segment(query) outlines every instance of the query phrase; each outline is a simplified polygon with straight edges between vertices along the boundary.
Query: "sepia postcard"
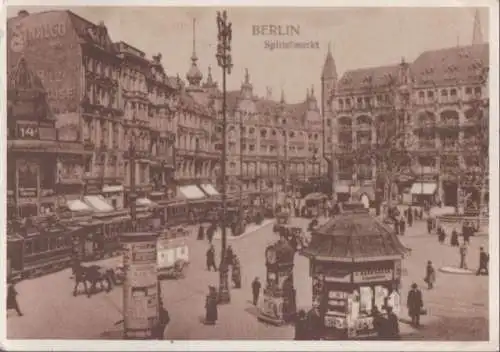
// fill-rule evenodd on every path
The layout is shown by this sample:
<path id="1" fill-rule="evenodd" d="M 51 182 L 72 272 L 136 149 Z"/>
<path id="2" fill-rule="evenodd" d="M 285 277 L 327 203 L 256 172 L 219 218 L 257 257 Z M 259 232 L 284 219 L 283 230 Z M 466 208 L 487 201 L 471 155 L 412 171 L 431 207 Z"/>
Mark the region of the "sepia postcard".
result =
<path id="1" fill-rule="evenodd" d="M 0 204 L 2 233 L 0 263 L 1 291 L 0 347 L 6 351 L 171 350 L 290 350 L 498 351 L 498 1 L 320 2 L 143 2 L 122 0 L 111 3 L 61 1 L 51 4 L 15 1 L 2 5 L 0 35 L 2 136 Z"/>

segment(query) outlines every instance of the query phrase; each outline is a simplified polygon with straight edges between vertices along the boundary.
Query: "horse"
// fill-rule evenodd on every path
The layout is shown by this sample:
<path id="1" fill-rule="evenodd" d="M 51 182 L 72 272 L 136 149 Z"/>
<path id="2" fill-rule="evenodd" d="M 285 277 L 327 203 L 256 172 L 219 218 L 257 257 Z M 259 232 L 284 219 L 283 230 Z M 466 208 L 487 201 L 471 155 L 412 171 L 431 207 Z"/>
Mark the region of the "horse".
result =
<path id="1" fill-rule="evenodd" d="M 114 281 L 115 283 L 114 272 L 112 269 L 103 268 L 97 265 L 93 265 L 88 267 L 82 265 L 78 263 L 78 264 L 73 267 L 73 271 L 75 280 L 75 287 L 74 285 L 73 295 L 76 296 L 78 287 L 80 283 L 83 283 L 86 295 L 90 298 L 91 294 L 96 291 L 97 287 L 98 282 L 102 291 L 103 288 L 103 282 L 107 283 L 106 293 L 107 292 L 111 291 Z M 87 282 L 90 283 L 90 291 L 87 285 Z"/>

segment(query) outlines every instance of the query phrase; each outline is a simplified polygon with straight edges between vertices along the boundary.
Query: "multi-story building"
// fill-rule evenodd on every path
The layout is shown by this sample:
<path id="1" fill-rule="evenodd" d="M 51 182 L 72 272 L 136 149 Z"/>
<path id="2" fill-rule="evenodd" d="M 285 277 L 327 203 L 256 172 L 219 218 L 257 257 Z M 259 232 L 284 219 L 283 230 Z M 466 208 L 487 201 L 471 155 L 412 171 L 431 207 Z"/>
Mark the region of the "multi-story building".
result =
<path id="1" fill-rule="evenodd" d="M 270 195 L 291 191 L 295 189 L 292 185 L 297 185 L 297 181 L 305 181 L 312 177 L 319 177 L 321 172 L 322 150 L 321 138 L 322 120 L 315 95 L 314 90 L 308 91 L 304 102 L 287 105 L 283 91 L 279 103 L 268 98 L 261 98 L 254 95 L 248 70 L 246 70 L 245 79 L 239 91 L 231 91 L 227 93 L 228 118 L 227 131 L 227 147 L 228 155 L 226 168 L 228 177 L 228 191 L 235 193 Z M 219 140 L 217 148 L 222 148 Z"/>
<path id="2" fill-rule="evenodd" d="M 354 197 L 367 202 L 382 194 L 385 186 L 381 180 L 382 165 L 378 165 L 372 157 L 363 158 L 355 152 L 370 147 L 375 148 L 383 132 L 376 127 L 382 125 L 385 118 L 390 118 L 403 129 L 410 157 L 406 165 L 399 165 L 399 177 L 393 185 L 392 194 L 409 200 L 442 202 L 446 205 L 458 206 L 466 199 L 479 203 L 479 184 L 487 173 L 487 163 L 478 162 L 488 157 L 480 141 L 485 132 L 480 130 L 478 115 L 488 116 L 488 102 L 487 73 L 489 53 L 489 45 L 483 43 L 479 34 L 479 17 L 476 13 L 472 45 L 423 52 L 412 64 L 404 62 L 390 66 L 352 70 L 344 73 L 340 80 L 336 80 L 336 71 L 324 73 L 323 86 L 327 98 L 325 120 L 334 143 L 333 149 L 326 147 L 329 154 L 334 149 L 336 192 L 340 199 Z M 330 51 L 325 64 L 325 69 L 335 67 Z"/>

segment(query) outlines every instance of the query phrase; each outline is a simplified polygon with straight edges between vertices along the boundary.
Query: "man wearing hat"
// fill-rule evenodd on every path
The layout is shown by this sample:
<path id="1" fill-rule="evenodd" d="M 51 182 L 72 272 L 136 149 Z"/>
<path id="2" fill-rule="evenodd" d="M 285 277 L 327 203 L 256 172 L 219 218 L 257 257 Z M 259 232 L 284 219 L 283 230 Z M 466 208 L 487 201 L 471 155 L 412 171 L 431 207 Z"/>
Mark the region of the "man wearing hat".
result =
<path id="1" fill-rule="evenodd" d="M 480 247 L 479 263 L 479 267 L 476 273 L 476 275 L 482 275 L 483 273 L 486 275 L 488 275 L 488 270 L 489 254 L 485 252 L 483 247 Z"/>
<path id="2" fill-rule="evenodd" d="M 420 326 L 420 319 L 421 311 L 423 307 L 423 303 L 422 292 L 418 288 L 416 283 L 411 284 L 411 289 L 408 294 L 407 301 L 407 305 L 408 311 L 412 321 L 412 325 L 416 327 Z"/>

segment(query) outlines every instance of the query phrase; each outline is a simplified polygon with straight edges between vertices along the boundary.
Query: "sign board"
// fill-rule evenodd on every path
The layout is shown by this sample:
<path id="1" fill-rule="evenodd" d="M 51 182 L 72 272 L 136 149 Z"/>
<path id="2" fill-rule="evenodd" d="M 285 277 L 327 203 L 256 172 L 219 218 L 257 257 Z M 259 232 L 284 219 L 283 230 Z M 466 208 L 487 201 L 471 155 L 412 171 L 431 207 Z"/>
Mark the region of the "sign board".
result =
<path id="1" fill-rule="evenodd" d="M 353 283 L 367 283 L 381 281 L 389 281 L 393 280 L 393 269 L 375 269 L 373 270 L 359 271 L 353 273 Z"/>
<path id="2" fill-rule="evenodd" d="M 143 238 L 138 234 L 130 236 L 124 235 L 122 239 L 125 251 L 123 257 L 124 267 L 126 274 L 124 285 L 124 324 L 126 337 L 133 338 L 150 337 L 152 329 L 158 320 L 158 297 L 157 260 L 156 237 L 145 234 Z"/>

